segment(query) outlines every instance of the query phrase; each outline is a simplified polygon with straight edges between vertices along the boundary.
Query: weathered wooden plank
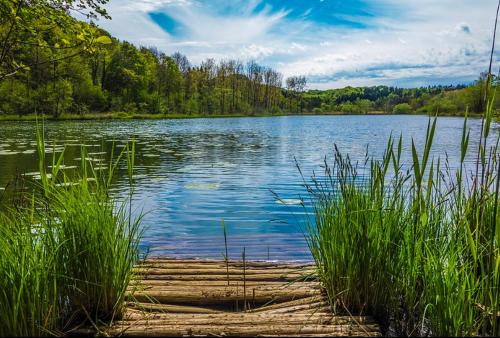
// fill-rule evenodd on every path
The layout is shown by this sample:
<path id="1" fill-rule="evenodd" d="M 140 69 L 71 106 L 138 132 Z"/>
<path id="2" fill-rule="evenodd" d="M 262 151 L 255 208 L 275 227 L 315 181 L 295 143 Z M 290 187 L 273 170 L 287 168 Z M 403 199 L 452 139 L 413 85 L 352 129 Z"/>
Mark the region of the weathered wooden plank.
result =
<path id="1" fill-rule="evenodd" d="M 130 287 L 135 287 L 166 286 L 202 286 L 206 287 L 215 286 L 228 286 L 228 281 L 226 280 L 178 280 L 150 280 L 144 279 L 140 280 L 136 279 L 130 283 Z M 306 285 L 312 288 L 321 288 L 320 282 L 314 281 L 310 281 L 306 282 L 300 281 L 296 282 L 276 281 L 254 281 L 256 280 L 250 281 L 246 280 L 246 286 L 259 286 L 263 285 L 276 286 L 281 286 L 285 287 L 289 285 L 293 286 L 300 285 Z M 230 280 L 229 285 L 234 286 L 243 286 L 243 281 L 234 280 Z"/>
<path id="2" fill-rule="evenodd" d="M 201 305 L 206 304 L 222 304 L 230 302 L 240 301 L 245 299 L 250 302 L 263 303 L 271 301 L 284 301 L 307 297 L 319 294 L 319 290 L 307 288 L 267 289 L 261 289 L 255 290 L 247 288 L 245 295 L 243 288 L 238 289 L 234 288 L 214 288 L 208 289 L 177 289 L 154 291 L 145 290 L 131 294 L 127 294 L 128 299 L 144 302 L 154 300 L 161 303 L 180 303 Z"/>
<path id="3" fill-rule="evenodd" d="M 112 328 L 108 334 L 115 335 L 159 337 L 198 336 L 237 336 L 241 337 L 268 336 L 272 335 L 281 336 L 312 334 L 326 334 L 332 336 L 379 336 L 378 325 L 359 325 L 355 324 L 337 325 L 323 325 L 319 324 L 297 325 L 274 325 L 260 324 L 258 325 L 222 325 L 218 326 L 210 325 L 135 325 L 124 328 Z"/>
<path id="4" fill-rule="evenodd" d="M 319 285 L 309 285 L 309 283 L 298 282 L 293 284 L 279 283 L 260 283 L 250 282 L 243 284 L 243 282 L 237 284 L 233 283 L 228 285 L 226 281 L 225 285 L 222 281 L 212 284 L 208 281 L 207 283 L 189 284 L 185 285 L 179 284 L 173 285 L 165 284 L 167 285 L 158 284 L 152 285 L 144 284 L 132 285 L 127 288 L 127 291 L 131 292 L 152 291 L 158 291 L 187 290 L 185 291 L 194 290 L 205 290 L 209 291 L 220 290 L 243 290 L 244 287 L 251 292 L 257 292 L 261 290 L 281 290 L 285 291 L 291 289 L 295 290 L 300 289 L 317 290 L 319 294 L 321 291 Z"/>
<path id="5" fill-rule="evenodd" d="M 108 333 L 112 335 L 139 336 L 279 336 L 380 336 L 380 328 L 371 317 L 359 317 L 337 316 L 332 314 L 327 299 L 322 293 L 321 285 L 314 276 L 314 267 L 307 264 L 276 264 L 272 262 L 245 262 L 245 275 L 243 275 L 243 261 L 230 261 L 227 268 L 226 262 L 218 260 L 147 259 L 134 269 L 136 274 L 131 281 L 127 290 L 127 299 L 132 300 L 128 302 L 122 320 L 115 322 Z M 241 311 L 243 300 L 254 306 L 258 304 L 265 306 L 242 312 L 228 312 L 221 309 L 233 309 L 238 302 Z"/>
<path id="6" fill-rule="evenodd" d="M 261 312 L 268 311 L 285 308 L 291 308 L 298 305 L 315 304 L 319 303 L 323 304 L 327 302 L 327 301 L 324 295 L 314 295 L 316 296 L 307 297 L 289 301 L 269 305 L 265 305 L 248 312 Z"/>
<path id="7" fill-rule="evenodd" d="M 239 268 L 229 267 L 229 270 L 221 268 L 208 267 L 195 269 L 173 268 L 147 268 L 137 267 L 133 269 L 133 273 L 139 275 L 143 274 L 152 275 L 191 275 L 195 274 L 212 275 L 218 275 L 223 274 L 228 275 L 243 275 L 244 270 Z M 310 275 L 315 272 L 312 270 L 287 268 L 273 269 L 246 269 L 244 274 L 249 275 L 272 274 L 279 276 L 286 276 L 290 274 Z"/>
<path id="8" fill-rule="evenodd" d="M 239 285 L 234 284 L 226 285 L 216 285 L 206 286 L 202 285 L 198 286 L 190 285 L 151 285 L 147 288 L 143 288 L 131 286 L 130 288 L 138 291 L 135 292 L 152 291 L 177 291 L 181 293 L 186 292 L 196 292 L 201 294 L 219 293 L 233 293 L 237 292 L 241 293 L 244 289 L 243 285 L 239 284 Z M 273 291 L 282 293 L 285 292 L 289 292 L 299 290 L 307 290 L 314 294 L 321 295 L 321 289 L 317 287 L 312 287 L 305 283 L 296 283 L 292 284 L 257 284 L 252 286 L 246 285 L 246 292 L 269 292 Z"/>
<path id="9" fill-rule="evenodd" d="M 136 326 L 153 325 L 157 326 L 174 325 L 211 325 L 215 326 L 239 324 L 240 325 L 260 325 L 264 323 L 267 325 L 304 325 L 317 324 L 328 325 L 367 324 L 376 324 L 372 319 L 365 317 L 357 317 L 355 321 L 351 316 L 336 316 L 324 313 L 316 314 L 268 314 L 262 313 L 258 314 L 246 313 L 230 313 L 208 314 L 184 314 L 146 313 L 142 313 L 138 311 L 134 311 L 127 314 L 123 320 L 114 323 L 118 326 Z"/>
<path id="10" fill-rule="evenodd" d="M 158 260 L 147 260 L 140 263 L 136 266 L 145 267 L 168 267 L 188 269 L 192 269 L 212 267 L 221 268 L 226 268 L 226 263 L 223 261 L 193 261 L 163 260 Z M 301 269 L 305 268 L 314 269 L 314 266 L 307 264 L 283 264 L 268 262 L 258 262 L 253 261 L 245 263 L 246 268 L 251 269 L 255 268 L 266 269 L 278 269 L 282 268 Z M 228 261 L 228 267 L 235 267 L 239 268 L 243 267 L 243 261 Z"/>
<path id="11" fill-rule="evenodd" d="M 330 307 L 323 302 L 319 302 L 315 303 L 305 304 L 300 305 L 290 306 L 264 311 L 258 311 L 269 315 L 276 314 L 302 313 L 331 313 Z"/>
<path id="12" fill-rule="evenodd" d="M 127 312 L 134 311 L 138 311 L 142 313 L 147 312 L 152 312 L 169 313 L 167 314 L 176 313 L 225 313 L 225 312 L 212 309 L 195 306 L 180 305 L 159 303 L 139 302 L 127 302 L 126 306 L 125 317 Z"/>
<path id="13" fill-rule="evenodd" d="M 156 313 L 163 314 L 184 313 L 182 314 L 191 313 L 205 314 L 208 313 L 227 313 L 229 312 L 204 307 L 172 304 L 136 302 L 138 303 L 128 302 L 130 303 L 126 309 L 125 314 L 133 312 L 139 312 L 142 316 L 145 313 Z M 330 307 L 321 303 L 314 303 L 310 304 L 298 305 L 292 307 L 280 308 L 266 311 L 258 311 L 267 314 L 288 314 L 292 313 L 308 315 L 317 314 L 331 314 L 331 310 Z M 251 308 L 244 313 L 252 313 Z M 239 307 L 243 307 L 241 303 Z M 255 309 L 259 310 L 259 308 Z"/>
<path id="14" fill-rule="evenodd" d="M 227 275 L 220 273 L 218 274 L 213 274 L 209 275 L 201 274 L 182 274 L 178 275 L 164 274 L 160 275 L 150 274 L 146 274 L 143 276 L 134 276 L 132 280 L 182 280 L 191 281 L 212 280 L 227 281 Z M 243 274 L 235 275 L 230 275 L 229 278 L 230 281 L 243 281 L 244 279 L 247 281 L 281 281 L 292 282 L 300 280 L 305 277 L 301 274 L 295 273 L 291 273 L 286 275 L 273 273 L 265 273 L 267 274 L 249 275 L 243 276 Z"/>

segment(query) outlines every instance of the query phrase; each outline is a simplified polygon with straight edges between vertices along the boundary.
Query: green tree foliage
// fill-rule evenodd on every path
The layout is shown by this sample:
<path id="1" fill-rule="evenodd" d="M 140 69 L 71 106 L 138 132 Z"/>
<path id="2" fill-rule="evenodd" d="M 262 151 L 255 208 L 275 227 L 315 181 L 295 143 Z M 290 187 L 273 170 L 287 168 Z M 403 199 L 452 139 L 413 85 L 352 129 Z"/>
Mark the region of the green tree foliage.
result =
<path id="1" fill-rule="evenodd" d="M 206 60 L 194 67 L 184 55 L 177 53 L 169 56 L 153 48 L 137 47 L 127 42 L 115 39 L 97 26 L 76 20 L 68 12 L 76 11 L 90 18 L 109 17 L 102 7 L 108 0 L 0 0 L 0 113 L 17 114 L 43 113 L 56 117 L 66 113 L 80 114 L 116 111 L 132 113 L 200 115 L 207 116 L 233 114 L 282 113 L 326 113 L 365 114 L 373 112 L 398 113 L 461 114 L 468 108 L 471 113 L 484 111 L 485 75 L 481 76 L 472 86 L 439 86 L 409 89 L 381 86 L 324 90 L 306 90 L 308 80 L 303 76 L 293 76 L 286 79 L 277 71 L 252 61 L 246 63 L 236 60 Z"/>
<path id="2" fill-rule="evenodd" d="M 412 112 L 412 107 L 407 103 L 402 103 L 395 105 L 393 108 L 393 113 L 396 114 L 408 114 Z"/>
<path id="3" fill-rule="evenodd" d="M 1 48 L 6 48 L 5 56 L 0 63 L 0 113 L 19 114 L 42 113 L 57 117 L 64 113 L 85 114 L 91 112 L 123 111 L 134 113 L 203 115 L 269 113 L 278 113 L 285 109 L 285 102 L 292 102 L 293 107 L 298 107 L 306 84 L 305 79 L 296 87 L 289 101 L 282 88 L 283 76 L 271 68 L 264 67 L 253 61 L 244 64 L 236 60 L 225 60 L 218 63 L 212 59 L 205 60 L 198 66 L 192 66 L 187 58 L 179 53 L 169 56 L 153 48 L 137 47 L 125 41 L 119 41 L 94 25 L 75 20 L 67 13 L 71 10 L 80 12 L 90 17 L 107 16 L 100 6 L 108 0 L 85 0 L 61 2 L 57 0 L 35 1 L 20 0 L 16 2 L 0 0 L 0 9 L 3 14 L 0 23 Z M 31 27 L 26 32 L 24 26 Z"/>
<path id="4" fill-rule="evenodd" d="M 467 109 L 472 113 L 481 113 L 484 109 L 485 76 L 481 75 L 479 79 L 469 86 L 462 85 L 454 86 L 433 86 L 417 88 L 401 88 L 384 86 L 362 87 L 350 87 L 322 91 L 318 90 L 311 90 L 304 93 L 303 101 L 306 111 L 321 113 L 330 113 L 337 112 L 349 114 L 362 114 L 372 112 L 377 112 L 401 114 L 416 113 L 426 114 L 463 115 Z M 496 86 L 497 79 L 494 80 Z"/>
<path id="5" fill-rule="evenodd" d="M 102 7 L 108 0 L 12 0 L 0 0 L 0 80 L 16 75 L 19 71 L 28 70 L 34 66 L 46 64 L 74 56 L 83 52 L 93 52 L 95 44 L 109 43 L 109 37 L 99 35 L 97 30 L 94 26 L 81 24 L 67 13 L 71 11 L 79 12 L 89 18 L 96 18 L 100 16 L 110 18 Z M 28 57 L 35 49 L 43 54 L 48 54 L 47 51 L 51 52 L 51 58 L 42 60 L 38 57 L 34 60 Z"/>

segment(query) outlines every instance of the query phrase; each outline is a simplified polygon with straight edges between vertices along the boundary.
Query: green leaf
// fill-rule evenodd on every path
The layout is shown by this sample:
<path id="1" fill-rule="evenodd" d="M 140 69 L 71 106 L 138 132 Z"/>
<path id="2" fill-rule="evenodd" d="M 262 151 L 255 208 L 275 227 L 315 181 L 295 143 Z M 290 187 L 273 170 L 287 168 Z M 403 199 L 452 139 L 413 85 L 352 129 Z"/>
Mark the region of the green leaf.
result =
<path id="1" fill-rule="evenodd" d="M 109 36 L 103 35 L 104 36 L 99 36 L 96 40 L 95 39 L 96 43 L 103 44 L 111 44 L 112 42 L 111 38 Z"/>
<path id="2" fill-rule="evenodd" d="M 475 262 L 476 260 L 477 262 L 477 250 L 476 243 L 473 236 L 472 232 L 470 228 L 470 225 L 467 223 L 465 227 L 469 245 L 470 251 L 471 252 Z"/>
<path id="3" fill-rule="evenodd" d="M 429 118 L 426 135 L 426 139 L 422 163 L 421 175 L 423 175 L 425 171 L 427 164 L 434 137 L 437 119 L 438 118 L 434 118 L 432 125 L 430 124 L 431 120 Z"/>
<path id="4" fill-rule="evenodd" d="M 427 200 L 430 204 L 432 189 L 432 188 L 434 181 L 434 160 L 432 159 L 431 161 L 428 178 L 427 185 Z"/>
<path id="5" fill-rule="evenodd" d="M 415 179 L 416 179 L 418 188 L 420 189 L 421 181 L 422 177 L 421 176 L 419 161 L 417 151 L 414 142 L 413 138 L 412 140 L 412 152 L 413 164 Z"/>

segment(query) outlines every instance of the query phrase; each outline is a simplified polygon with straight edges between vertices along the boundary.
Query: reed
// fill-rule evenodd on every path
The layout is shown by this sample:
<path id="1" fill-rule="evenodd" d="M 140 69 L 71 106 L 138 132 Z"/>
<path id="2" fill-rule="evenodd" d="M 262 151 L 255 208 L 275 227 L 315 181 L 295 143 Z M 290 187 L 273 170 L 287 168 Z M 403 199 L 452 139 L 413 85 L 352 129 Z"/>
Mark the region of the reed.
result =
<path id="1" fill-rule="evenodd" d="M 314 202 L 314 222 L 309 223 L 307 239 L 321 279 L 335 312 L 362 313 L 374 315 L 384 324 L 385 330 L 401 335 L 453 335 L 499 335 L 500 271 L 500 227 L 498 221 L 498 169 L 499 163 L 498 140 L 481 155 L 478 175 L 469 180 L 464 177 L 466 155 L 469 150 L 469 132 L 465 118 L 461 147 L 461 163 L 458 169 L 443 168 L 441 160 L 430 156 L 436 127 L 436 119 L 429 121 L 424 148 L 420 155 L 412 141 L 412 170 L 403 170 L 401 160 L 402 138 L 396 143 L 393 138 L 389 139 L 385 153 L 381 160 L 367 158 L 364 165 L 356 165 L 336 148 L 333 165 L 325 164 L 325 175 L 304 182 Z M 491 118 L 485 118 L 483 137 L 489 137 Z M 472 181 L 482 177 L 482 181 L 476 190 Z M 480 148 L 487 142 L 481 140 Z M 491 114 L 491 103 L 487 115 Z"/>
<path id="2" fill-rule="evenodd" d="M 14 205 L 1 212 L 0 217 L 0 317 L 0 336 L 26 336 L 61 335 L 84 323 L 101 324 L 120 317 L 127 285 L 132 275 L 132 268 L 138 257 L 138 246 L 142 233 L 139 217 L 133 220 L 127 208 L 132 200 L 118 204 L 108 193 L 113 172 L 124 158 L 129 164 L 134 155 L 134 146 L 127 147 L 114 161 L 111 157 L 109 171 L 104 174 L 94 170 L 85 159 L 85 151 L 82 147 L 80 173 L 75 177 L 69 177 L 60 169 L 64 161 L 64 152 L 58 156 L 53 155 L 51 172 L 46 172 L 45 143 L 42 130 L 38 129 L 37 142 L 41 182 L 29 185 L 32 189 L 18 193 L 24 203 Z"/>
<path id="3" fill-rule="evenodd" d="M 429 120 L 424 148 L 419 154 L 412 139 L 411 147 L 412 161 L 410 170 L 404 170 L 401 161 L 402 137 L 397 141 L 391 136 L 381 160 L 367 156 L 364 165 L 356 164 L 335 147 L 333 164 L 325 163 L 325 176 L 303 181 L 313 201 L 313 216 L 308 224 L 307 241 L 315 261 L 320 279 L 327 292 L 334 312 L 367 313 L 380 319 L 387 334 L 411 336 L 425 335 L 438 336 L 500 336 L 500 222 L 498 213 L 500 185 L 500 154 L 498 150 L 500 135 L 491 135 L 496 87 L 492 85 L 493 77 L 491 73 L 497 21 L 495 21 L 490 63 L 484 97 L 486 109 L 482 117 L 477 149 L 469 149 L 470 134 L 466 111 L 460 148 L 461 160 L 458 169 L 450 169 L 445 158 L 431 158 L 431 154 L 437 119 Z M 475 171 L 468 177 L 465 162 L 467 154 L 472 152 L 476 156 Z"/>

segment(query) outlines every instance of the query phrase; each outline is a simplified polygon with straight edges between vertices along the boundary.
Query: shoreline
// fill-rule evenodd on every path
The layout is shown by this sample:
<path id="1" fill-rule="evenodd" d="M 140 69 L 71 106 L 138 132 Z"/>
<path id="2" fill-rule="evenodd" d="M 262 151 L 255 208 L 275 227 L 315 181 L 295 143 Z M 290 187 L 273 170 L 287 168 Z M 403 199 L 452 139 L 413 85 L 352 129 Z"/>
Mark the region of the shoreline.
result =
<path id="1" fill-rule="evenodd" d="M 364 114 L 347 114 L 339 112 L 321 113 L 321 114 L 309 112 L 305 113 L 291 113 L 269 114 L 265 113 L 259 114 L 229 114 L 207 115 L 169 114 L 171 115 L 155 114 L 129 113 L 120 112 L 116 113 L 93 113 L 84 115 L 70 114 L 64 114 L 56 118 L 50 115 L 37 115 L 33 114 L 23 115 L 6 114 L 4 115 L 0 114 L 0 122 L 5 121 L 10 122 L 21 121 L 35 121 L 41 119 L 48 121 L 64 121 L 111 120 L 158 120 L 181 119 L 196 119 L 231 118 L 254 117 L 274 117 L 297 116 L 367 116 L 365 115 L 376 116 L 431 116 L 433 115 L 419 113 L 403 114 L 395 114 L 375 111 Z M 439 117 L 464 117 L 464 114 L 459 113 L 455 114 L 446 114 L 436 115 Z M 468 117 L 474 118 L 482 116 L 479 114 L 469 114 Z"/>

